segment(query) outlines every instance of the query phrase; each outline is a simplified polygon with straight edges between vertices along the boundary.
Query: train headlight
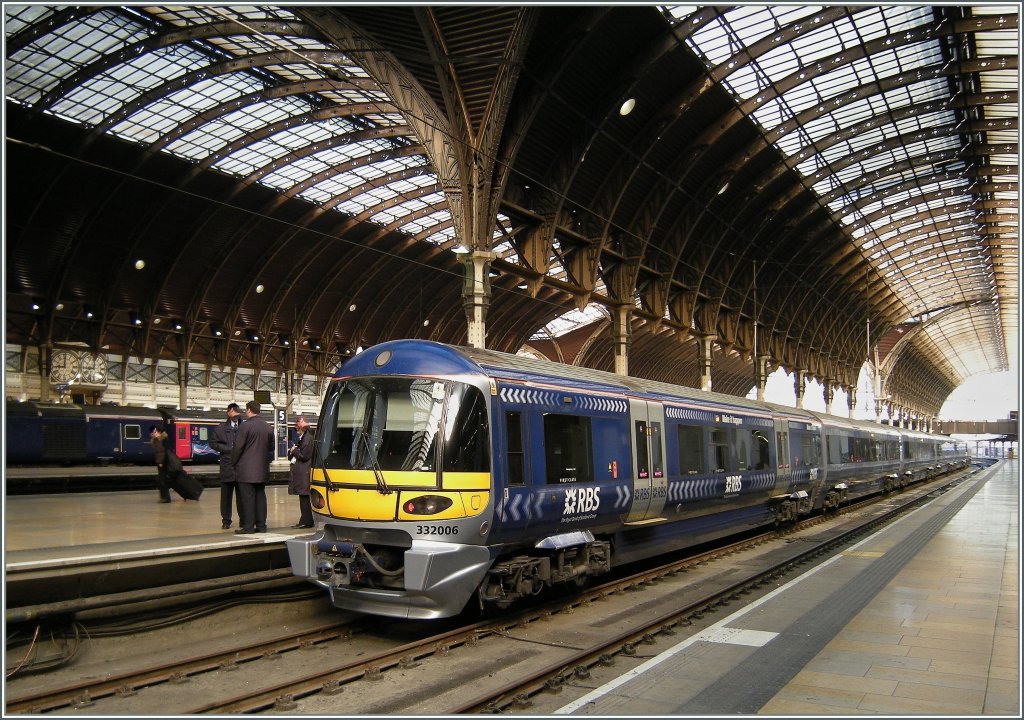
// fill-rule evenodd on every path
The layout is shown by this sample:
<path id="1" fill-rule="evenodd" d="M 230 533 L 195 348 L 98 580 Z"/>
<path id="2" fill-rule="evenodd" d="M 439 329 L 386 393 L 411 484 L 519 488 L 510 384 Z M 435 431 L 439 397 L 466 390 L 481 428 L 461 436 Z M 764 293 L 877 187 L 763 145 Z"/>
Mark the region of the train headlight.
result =
<path id="1" fill-rule="evenodd" d="M 324 496 L 316 489 L 310 489 L 310 500 L 312 507 L 319 510 L 324 508 L 326 504 Z"/>
<path id="2" fill-rule="evenodd" d="M 424 495 L 406 501 L 403 505 L 403 511 L 408 514 L 413 515 L 433 515 L 442 512 L 452 506 L 452 501 L 449 497 L 430 495 Z"/>

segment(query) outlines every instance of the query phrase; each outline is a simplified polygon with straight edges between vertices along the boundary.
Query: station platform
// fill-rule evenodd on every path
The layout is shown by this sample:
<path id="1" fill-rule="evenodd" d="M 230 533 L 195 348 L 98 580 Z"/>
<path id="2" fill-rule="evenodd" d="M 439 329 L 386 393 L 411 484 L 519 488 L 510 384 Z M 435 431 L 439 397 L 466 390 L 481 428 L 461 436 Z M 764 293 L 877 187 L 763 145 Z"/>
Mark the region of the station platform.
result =
<path id="1" fill-rule="evenodd" d="M 623 715 L 957 715 L 1020 716 L 1019 567 L 1019 460 L 1004 460 L 983 471 L 821 565 L 793 579 L 752 604 L 720 620 L 616 679 L 557 710 L 555 714 Z M 156 490 L 4 497 L 5 578 L 34 573 L 46 578 L 73 571 L 77 567 L 122 567 L 131 561 L 221 553 L 214 562 L 259 548 L 283 548 L 286 538 L 310 532 L 289 527 L 298 521 L 298 498 L 287 494 L 287 486 L 268 486 L 268 533 L 242 536 L 220 528 L 219 487 L 207 488 L 200 500 L 159 504 Z"/>
<path id="2" fill-rule="evenodd" d="M 251 535 L 235 535 L 239 519 L 234 515 L 232 529 L 221 530 L 220 487 L 206 487 L 199 501 L 184 501 L 172 491 L 172 503 L 159 503 L 156 489 L 115 492 L 64 493 L 55 495 L 23 495 L 6 497 L 4 504 L 4 533 L 5 569 L 9 572 L 31 568 L 66 566 L 149 553 L 193 550 L 211 545 L 243 546 L 257 544 L 282 543 L 289 537 L 310 532 L 289 528 L 299 521 L 299 499 L 289 493 L 286 485 L 271 485 L 267 487 L 268 515 L 268 532 Z"/>
<path id="3" fill-rule="evenodd" d="M 801 715 L 1020 716 L 1019 561 L 1020 472 L 1017 459 L 995 465 L 753 603 L 733 613 L 555 712 L 561 714 L 624 716 Z"/>

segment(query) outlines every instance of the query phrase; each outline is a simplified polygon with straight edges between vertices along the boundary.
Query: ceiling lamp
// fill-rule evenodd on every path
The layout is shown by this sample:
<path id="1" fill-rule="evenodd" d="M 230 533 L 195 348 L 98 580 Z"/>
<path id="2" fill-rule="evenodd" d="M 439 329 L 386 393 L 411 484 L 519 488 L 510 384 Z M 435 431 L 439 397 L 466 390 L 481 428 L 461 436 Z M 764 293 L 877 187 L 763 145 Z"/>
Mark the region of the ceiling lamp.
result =
<path id="1" fill-rule="evenodd" d="M 636 102 L 635 98 L 627 98 L 622 104 L 619 109 L 620 116 L 626 116 L 630 114 L 633 110 L 635 108 Z"/>

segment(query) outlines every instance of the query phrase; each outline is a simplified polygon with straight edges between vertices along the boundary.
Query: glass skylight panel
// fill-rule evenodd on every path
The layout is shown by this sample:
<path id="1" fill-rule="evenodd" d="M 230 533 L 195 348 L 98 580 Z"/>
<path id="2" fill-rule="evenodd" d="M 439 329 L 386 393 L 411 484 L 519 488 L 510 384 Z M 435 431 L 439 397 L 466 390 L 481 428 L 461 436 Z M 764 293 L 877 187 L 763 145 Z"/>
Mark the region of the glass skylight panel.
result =
<path id="1" fill-rule="evenodd" d="M 25 104 L 32 104 L 68 76 L 106 54 L 117 51 L 123 47 L 149 38 L 149 31 L 114 10 L 103 9 L 89 16 L 55 28 L 25 48 L 13 53 L 5 62 L 5 95 Z M 69 119 L 76 119 L 75 115 L 68 115 Z"/>
<path id="2" fill-rule="evenodd" d="M 56 13 L 56 8 L 39 5 L 17 5 L 4 3 L 4 23 L 5 37 L 9 39 L 25 28 L 41 21 Z"/>
<path id="3" fill-rule="evenodd" d="M 447 227 L 425 238 L 425 241 L 435 245 L 442 246 L 451 243 L 455 236 L 455 229 L 452 227 Z"/>
<path id="4" fill-rule="evenodd" d="M 399 227 L 399 230 L 408 234 L 413 235 L 421 234 L 429 229 L 444 223 L 450 223 L 451 219 L 450 213 L 446 208 L 414 219 Z"/>

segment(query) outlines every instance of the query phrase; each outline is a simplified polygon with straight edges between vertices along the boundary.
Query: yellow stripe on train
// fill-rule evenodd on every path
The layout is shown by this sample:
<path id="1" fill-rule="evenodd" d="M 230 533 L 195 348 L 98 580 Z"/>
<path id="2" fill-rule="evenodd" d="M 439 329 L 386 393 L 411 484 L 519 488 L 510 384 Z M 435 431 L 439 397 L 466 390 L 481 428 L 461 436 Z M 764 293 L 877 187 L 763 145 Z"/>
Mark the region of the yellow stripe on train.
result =
<path id="1" fill-rule="evenodd" d="M 330 469 L 326 470 L 318 468 L 311 472 L 312 483 L 325 483 L 327 476 L 332 483 L 350 486 L 364 486 L 377 488 L 377 477 L 373 470 L 350 470 Z M 424 489 L 435 487 L 435 474 L 431 472 L 387 470 L 379 473 L 390 489 L 414 488 Z M 490 474 L 486 472 L 444 472 L 441 489 L 448 490 L 473 490 L 490 491 Z"/>
<path id="2" fill-rule="evenodd" d="M 392 492 L 386 495 L 379 493 L 373 471 L 327 471 L 333 487 L 328 491 L 324 470 L 314 470 L 310 483 L 327 498 L 326 514 L 339 519 L 371 521 L 393 521 L 397 520 L 421 522 L 447 520 L 477 515 L 486 507 L 489 500 L 489 475 L 485 473 L 447 473 L 444 481 L 449 490 L 440 490 L 423 483 L 425 473 L 409 472 L 385 472 L 384 478 Z M 403 503 L 424 496 L 445 497 L 451 500 L 451 506 L 440 512 L 428 515 L 406 513 L 402 508 Z M 419 481 L 415 489 L 404 487 L 399 480 L 414 477 Z M 365 483 L 365 473 L 370 475 L 371 483 Z M 368 487 L 352 487 L 364 484 Z"/>

